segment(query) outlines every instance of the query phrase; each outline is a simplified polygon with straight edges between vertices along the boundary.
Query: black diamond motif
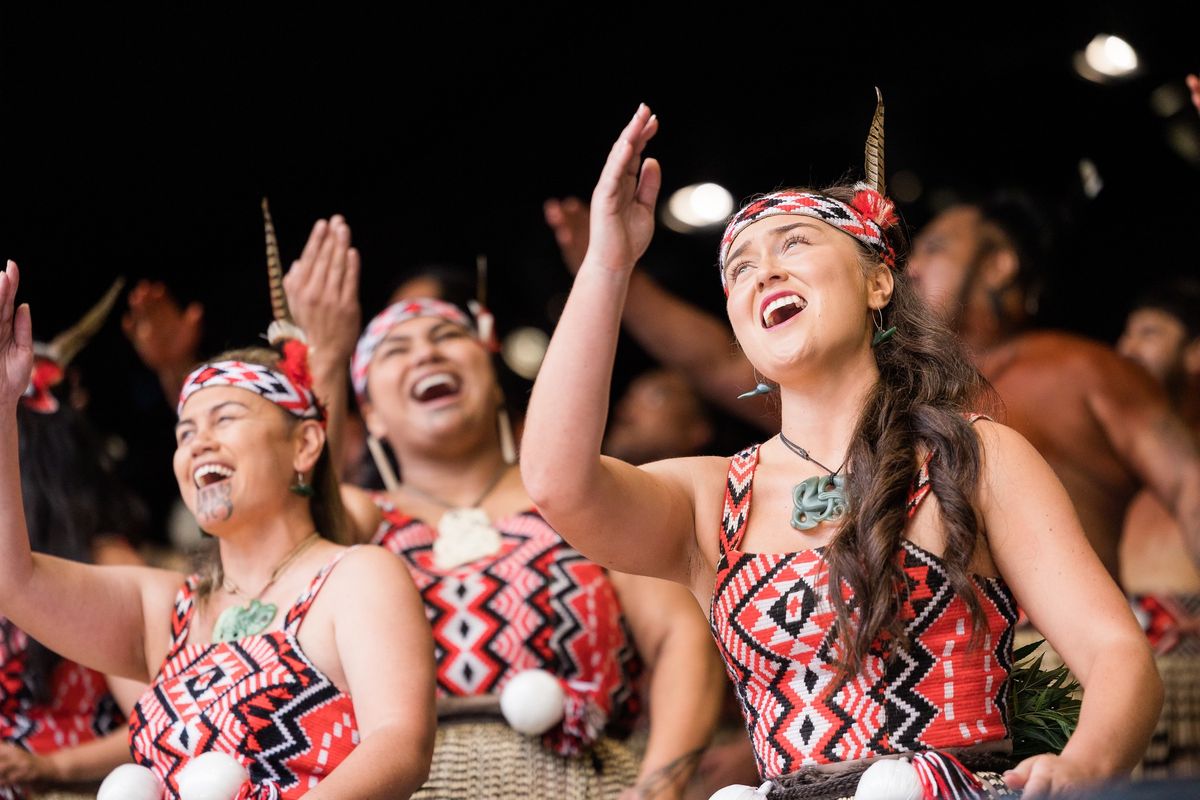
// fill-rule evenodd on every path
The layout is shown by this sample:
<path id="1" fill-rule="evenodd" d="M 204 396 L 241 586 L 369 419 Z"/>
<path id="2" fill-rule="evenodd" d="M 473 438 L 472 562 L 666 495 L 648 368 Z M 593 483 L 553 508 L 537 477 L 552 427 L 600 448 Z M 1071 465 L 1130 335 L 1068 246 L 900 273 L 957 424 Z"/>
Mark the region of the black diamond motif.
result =
<path id="1" fill-rule="evenodd" d="M 800 727 L 799 732 L 806 746 L 815 728 L 810 718 L 806 716 L 803 723 Z"/>

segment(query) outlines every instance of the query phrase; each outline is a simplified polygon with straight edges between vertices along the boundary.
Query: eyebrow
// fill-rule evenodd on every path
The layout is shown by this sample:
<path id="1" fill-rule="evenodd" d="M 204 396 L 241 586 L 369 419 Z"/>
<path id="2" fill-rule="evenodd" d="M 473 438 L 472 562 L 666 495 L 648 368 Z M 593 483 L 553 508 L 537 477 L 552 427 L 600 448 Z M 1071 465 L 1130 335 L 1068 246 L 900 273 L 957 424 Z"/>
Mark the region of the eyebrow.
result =
<path id="1" fill-rule="evenodd" d="M 802 220 L 790 224 L 773 229 L 765 235 L 775 238 L 799 227 L 806 227 L 815 230 L 819 230 L 818 226 L 810 222 Z M 739 257 L 750 245 L 752 241 L 748 240 L 742 243 L 726 260 L 727 267 Z"/>
<path id="2" fill-rule="evenodd" d="M 235 400 L 226 400 L 208 409 L 206 413 L 210 415 L 227 406 L 234 405 L 245 409 L 249 408 L 244 404 Z M 175 425 L 176 430 L 185 425 L 194 425 L 195 423 L 191 416 L 186 418 L 181 418 Z"/>
<path id="3" fill-rule="evenodd" d="M 381 345 L 388 343 L 407 343 L 413 338 L 410 334 L 393 333 L 388 333 L 379 344 Z M 461 327 L 450 320 L 441 320 L 427 330 L 426 335 L 432 335 L 441 330 L 446 326 Z"/>

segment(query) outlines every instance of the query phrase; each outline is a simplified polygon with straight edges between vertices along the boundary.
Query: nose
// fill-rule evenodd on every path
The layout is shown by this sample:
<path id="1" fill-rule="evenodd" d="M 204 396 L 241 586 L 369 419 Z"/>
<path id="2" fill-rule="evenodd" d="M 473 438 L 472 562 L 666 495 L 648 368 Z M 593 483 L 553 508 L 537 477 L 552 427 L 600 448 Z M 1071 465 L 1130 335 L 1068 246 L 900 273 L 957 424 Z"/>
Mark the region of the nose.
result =
<path id="1" fill-rule="evenodd" d="M 788 274 L 783 268 L 777 259 L 768 256 L 760 262 L 760 266 L 757 273 L 758 283 L 758 287 L 760 290 L 764 289 L 772 283 L 787 280 Z"/>
<path id="2" fill-rule="evenodd" d="M 437 342 L 429 339 L 422 339 L 415 343 L 411 355 L 413 365 L 418 366 L 431 362 L 437 361 L 441 359 L 440 349 Z"/>
<path id="3" fill-rule="evenodd" d="M 190 457 L 194 459 L 214 450 L 216 446 L 208 426 L 201 424 L 195 429 L 186 445 Z"/>

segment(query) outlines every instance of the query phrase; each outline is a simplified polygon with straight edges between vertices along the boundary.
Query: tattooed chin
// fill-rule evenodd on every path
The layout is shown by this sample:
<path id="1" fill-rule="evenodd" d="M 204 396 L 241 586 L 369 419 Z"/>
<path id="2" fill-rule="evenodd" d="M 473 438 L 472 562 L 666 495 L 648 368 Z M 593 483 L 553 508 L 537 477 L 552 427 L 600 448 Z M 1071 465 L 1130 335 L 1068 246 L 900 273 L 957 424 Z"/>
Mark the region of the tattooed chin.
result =
<path id="1" fill-rule="evenodd" d="M 212 485 L 202 487 L 198 490 L 197 499 L 196 517 L 201 523 L 208 522 L 221 522 L 229 519 L 232 513 L 231 488 L 229 480 L 224 480 Z"/>

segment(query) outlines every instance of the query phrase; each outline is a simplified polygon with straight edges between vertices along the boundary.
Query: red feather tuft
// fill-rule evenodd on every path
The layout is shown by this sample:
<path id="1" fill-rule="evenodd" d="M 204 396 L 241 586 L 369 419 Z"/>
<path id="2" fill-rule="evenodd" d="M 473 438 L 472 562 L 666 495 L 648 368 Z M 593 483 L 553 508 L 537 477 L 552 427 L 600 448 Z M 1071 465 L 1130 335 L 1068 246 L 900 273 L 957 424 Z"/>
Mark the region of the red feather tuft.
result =
<path id="1" fill-rule="evenodd" d="M 287 340 L 282 345 L 283 357 L 278 365 L 278 369 L 300 388 L 311 390 L 314 385 L 308 365 L 308 348 L 305 343 L 295 340 Z"/>
<path id="2" fill-rule="evenodd" d="M 860 185 L 850 205 L 862 215 L 879 225 L 881 229 L 886 230 L 896 225 L 898 220 L 893 202 L 870 188 Z"/>

